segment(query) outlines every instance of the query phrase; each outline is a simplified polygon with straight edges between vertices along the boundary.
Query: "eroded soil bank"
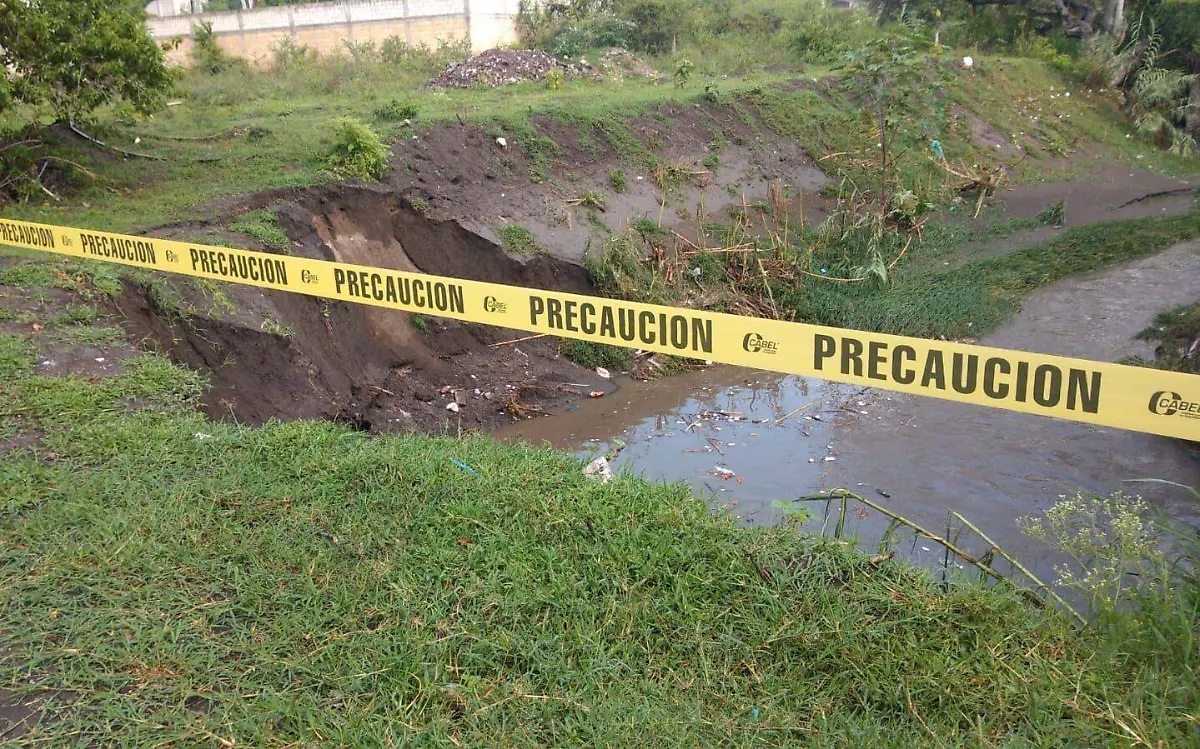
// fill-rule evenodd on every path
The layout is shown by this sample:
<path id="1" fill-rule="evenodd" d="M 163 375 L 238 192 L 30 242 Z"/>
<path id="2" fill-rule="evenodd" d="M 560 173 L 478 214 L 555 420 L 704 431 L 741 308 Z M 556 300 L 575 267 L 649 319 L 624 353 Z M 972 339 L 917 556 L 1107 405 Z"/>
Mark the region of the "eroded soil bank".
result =
<path id="1" fill-rule="evenodd" d="M 368 431 L 418 431 L 433 433 L 492 428 L 518 414 L 612 387 L 608 381 L 558 356 L 553 339 L 514 340 L 528 337 L 519 332 L 233 285 L 182 284 L 173 279 L 171 286 L 181 298 L 165 297 L 152 286 L 128 284 L 116 304 L 132 337 L 147 340 L 180 363 L 205 373 L 212 383 L 204 402 L 209 415 L 258 425 L 272 418 L 338 420 Z M 592 291 L 588 275 L 582 267 L 547 255 L 518 259 L 454 221 L 430 220 L 399 195 L 362 188 L 347 187 L 289 194 L 276 210 L 296 255 L 370 266 L 582 293 Z M 160 232 L 163 237 L 221 239 L 220 224 L 192 224 Z"/>

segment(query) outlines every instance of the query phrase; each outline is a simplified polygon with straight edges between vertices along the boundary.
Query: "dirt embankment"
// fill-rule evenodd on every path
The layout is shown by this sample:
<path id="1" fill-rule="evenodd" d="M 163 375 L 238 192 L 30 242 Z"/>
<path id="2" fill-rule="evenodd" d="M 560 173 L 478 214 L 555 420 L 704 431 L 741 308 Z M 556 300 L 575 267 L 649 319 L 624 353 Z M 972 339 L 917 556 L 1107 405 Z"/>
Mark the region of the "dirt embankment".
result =
<path id="1" fill-rule="evenodd" d="M 789 186 L 796 223 L 822 221 L 828 205 L 818 192 L 830 181 L 803 148 L 779 138 L 730 106 L 697 103 L 662 106 L 628 126 L 636 143 L 612 141 L 603 128 L 536 119 L 542 150 L 517 147 L 518 136 L 472 125 L 447 125 L 421 131 L 395 144 L 393 166 L 383 186 L 351 186 L 265 193 L 225 206 L 222 219 L 164 228 L 159 236 L 265 248 L 225 228 L 233 216 L 250 209 L 274 210 L 295 254 L 392 269 L 582 293 L 593 291 L 582 259 L 638 218 L 694 238 L 704 222 L 725 220 L 730 210 L 770 198 L 774 189 Z M 612 389 L 610 382 L 559 357 L 551 338 L 524 339 L 522 333 L 237 286 L 179 283 L 182 300 L 167 301 L 142 288 L 127 287 L 118 304 L 132 336 L 149 339 L 181 363 L 208 373 L 213 384 L 205 402 L 209 414 L 257 424 L 272 418 L 335 419 L 372 431 L 490 429 L 557 403 Z M 1101 201 L 1120 212 L 1166 209 L 1149 198 L 1188 202 L 1180 182 L 1158 179 L 1134 181 Z M 1069 188 L 1048 186 L 1001 194 L 1013 215 L 1024 215 Z M 508 254 L 500 245 L 500 229 L 513 224 L 529 229 L 539 246 L 531 257 Z M 1104 220 L 1073 208 L 1090 202 L 1071 192 L 1068 220 Z M 666 190 L 648 163 L 671 169 L 673 182 Z M 581 203 L 580 195 L 600 193 L 602 205 Z M 967 249 L 969 253 L 1006 252 L 1006 246 Z M 630 150 L 655 158 L 627 159 Z"/>
<path id="2" fill-rule="evenodd" d="M 169 238 L 267 248 L 225 228 L 239 213 L 265 207 L 275 212 L 295 254 L 377 267 L 581 293 L 594 291 L 581 261 L 589 245 L 599 250 L 606 238 L 639 217 L 693 236 L 701 219 L 726 220 L 726 210 L 769 197 L 771 181 L 807 194 L 805 221 L 820 220 L 824 202 L 815 192 L 829 181 L 802 148 L 772 138 L 729 108 L 716 105 L 667 106 L 632 123 L 636 146 L 672 168 L 676 183 L 664 193 L 654 175 L 622 158 L 603 134 L 542 118 L 536 124 L 541 135 L 555 142 L 549 163 L 519 147 L 511 134 L 506 138 L 477 126 L 441 126 L 396 144 L 392 171 L 383 186 L 318 188 L 260 194 L 219 208 L 221 218 L 166 228 L 155 233 Z M 182 299 L 164 300 L 150 289 L 128 286 L 117 304 L 132 337 L 148 340 L 182 364 L 207 373 L 212 384 L 204 402 L 209 415 L 257 424 L 273 418 L 334 419 L 371 431 L 490 429 L 557 403 L 613 389 L 610 382 L 559 357 L 553 338 L 524 339 L 523 333 L 238 286 L 175 282 Z M 500 246 L 500 227 L 516 223 L 532 231 L 540 246 L 532 256 L 509 255 Z M 604 209 L 594 212 L 569 203 L 587 190 L 603 193 Z M 621 192 L 612 185 L 614 171 L 627 177 Z M 540 182 L 529 178 L 543 168 Z"/>
<path id="3" fill-rule="evenodd" d="M 468 124 L 425 129 L 396 143 L 394 168 L 386 179 L 390 189 L 426 202 L 430 216 L 455 219 L 481 236 L 498 242 L 500 228 L 516 223 L 530 231 L 545 251 L 572 262 L 581 262 L 588 251 L 598 254 L 609 237 L 626 229 L 631 220 L 645 219 L 694 240 L 701 222 L 728 222 L 731 210 L 770 200 L 772 185 L 785 186 L 792 196 L 793 225 L 820 223 L 829 212 L 828 200 L 818 192 L 831 181 L 802 147 L 784 139 L 736 108 L 711 103 L 665 104 L 627 124 L 634 141 L 612 140 L 601 129 L 535 116 L 541 151 L 534 157 L 518 146 L 519 134 Z M 595 211 L 577 200 L 588 192 L 601 196 L 604 207 Z M 667 171 L 657 173 L 641 162 L 653 160 Z M 622 154 L 641 153 L 642 159 L 627 160 Z"/>
<path id="4" fill-rule="evenodd" d="M 131 336 L 148 339 L 179 363 L 207 373 L 212 383 L 204 402 L 209 415 L 257 424 L 273 418 L 333 419 L 370 431 L 454 432 L 460 429 L 488 429 L 513 418 L 512 413 L 612 389 L 607 381 L 557 356 L 553 339 L 545 338 L 504 345 L 523 333 L 235 285 L 176 284 L 184 299 L 167 302 L 150 289 L 129 285 L 117 303 Z M 378 267 L 577 292 L 592 290 L 584 268 L 544 255 L 521 261 L 507 256 L 499 247 L 453 222 L 429 220 L 396 194 L 354 187 L 296 193 L 279 211 L 280 223 L 292 240 L 294 254 Z M 194 237 L 205 234 L 205 224 L 191 224 L 159 232 L 165 237 Z"/>

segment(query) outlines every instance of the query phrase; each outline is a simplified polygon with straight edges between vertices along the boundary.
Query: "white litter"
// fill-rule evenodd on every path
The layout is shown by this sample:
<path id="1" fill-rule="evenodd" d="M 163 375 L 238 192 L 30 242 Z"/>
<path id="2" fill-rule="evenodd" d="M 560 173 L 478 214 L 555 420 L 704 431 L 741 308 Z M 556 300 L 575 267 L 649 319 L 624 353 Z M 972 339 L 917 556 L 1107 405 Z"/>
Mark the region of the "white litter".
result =
<path id="1" fill-rule="evenodd" d="M 603 483 L 609 482 L 613 477 L 611 467 L 608 461 L 605 457 L 601 456 L 590 462 L 583 470 L 583 475 L 586 477 L 599 480 Z"/>
<path id="2" fill-rule="evenodd" d="M 507 149 L 507 142 L 505 138 L 501 137 L 496 137 L 496 143 L 503 148 Z"/>
<path id="3" fill-rule="evenodd" d="M 606 379 L 610 379 L 611 375 L 609 371 L 605 368 L 601 367 L 597 367 L 595 371 L 597 375 L 601 377 Z"/>
<path id="4" fill-rule="evenodd" d="M 970 56 L 964 56 L 962 59 L 962 63 L 965 67 L 969 68 L 973 66 L 973 58 Z"/>

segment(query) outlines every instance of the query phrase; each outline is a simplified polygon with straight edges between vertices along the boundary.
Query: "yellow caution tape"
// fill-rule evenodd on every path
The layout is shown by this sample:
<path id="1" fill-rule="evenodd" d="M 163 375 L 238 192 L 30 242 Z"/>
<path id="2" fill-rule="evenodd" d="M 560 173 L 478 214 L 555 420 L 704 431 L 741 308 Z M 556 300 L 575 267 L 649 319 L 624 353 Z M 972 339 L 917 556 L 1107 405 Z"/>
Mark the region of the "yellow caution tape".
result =
<path id="1" fill-rule="evenodd" d="M 1200 441 L 1200 376 L 1048 355 L 638 303 L 236 249 L 0 219 L 0 242 L 18 247 L 454 319 L 803 376 L 807 376 L 1069 420 Z"/>

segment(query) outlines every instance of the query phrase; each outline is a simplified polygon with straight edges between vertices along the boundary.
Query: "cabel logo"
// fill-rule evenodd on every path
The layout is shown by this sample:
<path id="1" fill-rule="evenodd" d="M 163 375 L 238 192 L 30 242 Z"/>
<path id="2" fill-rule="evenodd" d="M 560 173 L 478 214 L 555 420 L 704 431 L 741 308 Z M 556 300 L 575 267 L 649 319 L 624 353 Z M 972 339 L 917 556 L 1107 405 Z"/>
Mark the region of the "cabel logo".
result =
<path id="1" fill-rule="evenodd" d="M 1149 409 L 1152 413 L 1163 416 L 1174 416 L 1178 415 L 1188 418 L 1195 418 L 1200 419 L 1200 401 L 1185 401 L 1179 393 L 1167 391 L 1158 391 L 1152 395 L 1149 404 Z"/>
<path id="2" fill-rule="evenodd" d="M 507 313 L 507 305 L 492 296 L 487 296 L 484 300 L 484 310 L 490 313 L 503 314 Z"/>
<path id="3" fill-rule="evenodd" d="M 774 354 L 778 353 L 778 343 L 774 341 L 770 341 L 755 333 L 747 333 L 743 340 L 743 349 L 752 353 L 759 353 Z"/>

